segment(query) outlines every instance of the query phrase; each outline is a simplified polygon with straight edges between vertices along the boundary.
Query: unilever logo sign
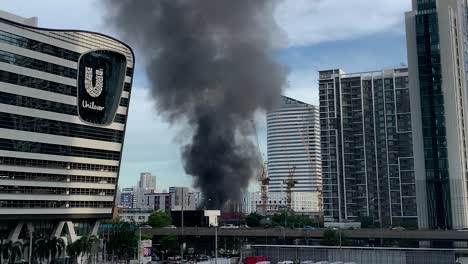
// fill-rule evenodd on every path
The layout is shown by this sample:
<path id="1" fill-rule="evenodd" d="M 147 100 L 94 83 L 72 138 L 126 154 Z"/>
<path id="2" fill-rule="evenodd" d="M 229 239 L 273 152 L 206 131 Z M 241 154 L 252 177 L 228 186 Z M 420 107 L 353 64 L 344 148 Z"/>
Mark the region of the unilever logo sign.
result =
<path id="1" fill-rule="evenodd" d="M 127 61 L 124 55 L 113 51 L 105 50 L 95 50 L 81 55 L 78 64 L 78 77 L 77 81 L 78 93 L 78 111 L 79 117 L 85 122 L 100 125 L 106 125 L 111 124 L 115 116 L 120 100 L 123 88 L 125 78 Z"/>
<path id="2" fill-rule="evenodd" d="M 85 88 L 89 95 L 93 97 L 97 97 L 102 93 L 103 87 L 103 74 L 104 70 L 103 69 L 99 69 L 95 70 L 95 85 L 93 85 L 93 69 L 89 67 L 85 67 Z"/>

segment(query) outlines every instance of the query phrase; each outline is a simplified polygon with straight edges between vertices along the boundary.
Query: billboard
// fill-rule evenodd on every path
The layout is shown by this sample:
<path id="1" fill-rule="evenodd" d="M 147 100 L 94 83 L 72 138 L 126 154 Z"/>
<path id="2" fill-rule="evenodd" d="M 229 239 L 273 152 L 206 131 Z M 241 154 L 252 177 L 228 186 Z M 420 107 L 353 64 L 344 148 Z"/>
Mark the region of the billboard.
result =
<path id="1" fill-rule="evenodd" d="M 122 92 L 125 79 L 127 63 L 125 55 L 114 51 L 106 50 L 94 50 L 89 52 L 82 54 L 78 62 L 77 90 L 78 92 L 78 114 L 82 121 L 97 125 L 108 125 L 112 123 L 118 108 Z"/>

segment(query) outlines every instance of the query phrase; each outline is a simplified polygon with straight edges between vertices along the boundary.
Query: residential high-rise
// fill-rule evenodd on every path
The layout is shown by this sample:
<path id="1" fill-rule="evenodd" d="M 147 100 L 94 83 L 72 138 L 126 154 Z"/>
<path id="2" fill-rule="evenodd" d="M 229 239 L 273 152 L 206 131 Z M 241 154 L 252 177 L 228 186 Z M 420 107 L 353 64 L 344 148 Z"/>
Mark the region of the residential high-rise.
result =
<path id="1" fill-rule="evenodd" d="M 467 119 L 468 107 L 467 103 L 468 39 L 468 17 L 466 0 L 413 0 L 413 11 L 406 13 L 406 23 L 410 85 L 415 88 L 410 92 L 411 102 L 414 148 L 415 172 L 417 185 L 419 228 L 443 228 L 456 229 L 468 227 L 468 160 Z"/>
<path id="2" fill-rule="evenodd" d="M 151 173 L 147 173 L 141 173 L 140 176 L 139 184 L 138 184 L 140 189 L 147 191 L 154 190 L 155 192 L 156 188 L 156 176 L 151 175 Z"/>
<path id="3" fill-rule="evenodd" d="M 345 222 L 356 221 L 362 216 L 372 217 L 375 225 L 392 226 L 408 223 L 416 224 L 417 218 L 416 210 L 415 183 L 413 168 L 411 117 L 409 96 L 408 73 L 407 69 L 397 69 L 372 72 L 347 74 L 338 69 L 319 72 L 320 121 L 321 127 L 321 142 L 324 208 L 325 221 Z"/>
<path id="4" fill-rule="evenodd" d="M 284 181 L 288 179 L 289 172 L 294 169 L 293 179 L 297 181 L 294 188 L 292 188 L 292 192 L 317 192 L 321 185 L 321 176 L 320 135 L 319 115 L 318 108 L 303 102 L 284 96 L 281 104 L 279 108 L 271 112 L 267 113 L 267 145 L 268 169 L 270 180 L 268 188 L 269 192 L 286 192 L 286 185 Z"/>
<path id="5" fill-rule="evenodd" d="M 125 132 L 134 61 L 133 51 L 127 45 L 106 35 L 84 31 L 37 28 L 37 19 L 26 19 L 0 11 L 0 208 L 0 225 L 2 230 L 10 230 L 9 238 L 15 241 L 20 236 L 36 229 L 58 236 L 67 231 L 72 241 L 78 236 L 96 233 L 99 219 L 112 217 Z"/>

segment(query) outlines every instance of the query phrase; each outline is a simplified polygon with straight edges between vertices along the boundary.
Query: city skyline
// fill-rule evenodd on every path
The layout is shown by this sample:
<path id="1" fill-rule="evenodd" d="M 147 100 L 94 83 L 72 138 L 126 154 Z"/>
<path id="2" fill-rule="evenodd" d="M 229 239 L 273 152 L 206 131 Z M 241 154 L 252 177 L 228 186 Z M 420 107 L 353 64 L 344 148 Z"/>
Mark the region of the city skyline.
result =
<path id="1" fill-rule="evenodd" d="M 334 17 L 333 1 L 310 4 L 310 1 L 294 1 L 295 5 L 306 8 L 299 8 L 287 2 L 281 7 L 283 12 L 278 17 L 279 22 L 291 42 L 282 44 L 282 48 L 278 50 L 277 58 L 290 67 L 289 84 L 286 95 L 318 106 L 317 68 L 331 68 L 341 65 L 350 71 L 364 71 L 376 68 L 394 67 L 401 63 L 406 63 L 406 45 L 404 27 L 404 11 L 410 10 L 410 1 L 403 1 L 382 1 L 382 10 L 375 10 L 375 26 L 369 26 L 365 19 L 357 19 L 351 24 L 347 24 L 345 18 L 332 21 L 329 17 Z M 191 186 L 191 178 L 185 174 L 179 157 L 180 143 L 171 139 L 175 129 L 161 121 L 153 109 L 152 102 L 148 100 L 145 78 L 139 63 L 137 50 L 137 63 L 134 86 L 135 88 L 130 107 L 129 124 L 124 152 L 121 176 L 119 182 L 119 186 L 130 186 L 136 181 L 140 172 L 147 171 L 159 176 L 157 184 L 166 188 L 172 185 Z M 63 3 L 59 1 L 46 1 L 49 2 L 35 7 L 36 3 L 23 5 L 18 2 L 2 5 L 2 9 L 24 17 L 38 16 L 40 26 L 85 29 L 103 32 L 118 37 L 103 22 L 97 3 L 93 1 L 83 1 L 79 3 Z M 263 115 L 258 115 L 261 151 L 266 154 L 266 123 Z M 370 1 L 356 1 L 355 6 L 345 6 L 350 16 L 359 17 Z M 354 49 L 352 63 L 342 65 L 342 57 L 350 51 Z M 64 9 L 72 9 L 76 11 L 65 20 L 61 12 Z M 305 28 L 301 25 L 297 25 L 293 18 L 298 16 L 311 28 Z M 254 179 L 249 190 L 258 190 L 257 183 Z M 327 34 L 330 27 L 336 34 Z M 89 19 L 81 19 L 85 14 Z M 384 55 L 383 50 L 388 51 Z"/>

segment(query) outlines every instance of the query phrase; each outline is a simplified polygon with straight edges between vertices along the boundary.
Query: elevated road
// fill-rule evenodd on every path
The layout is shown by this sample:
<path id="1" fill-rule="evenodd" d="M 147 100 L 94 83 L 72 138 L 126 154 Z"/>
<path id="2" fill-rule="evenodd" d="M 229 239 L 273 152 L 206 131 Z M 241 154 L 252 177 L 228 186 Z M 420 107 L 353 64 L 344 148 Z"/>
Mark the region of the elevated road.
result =
<path id="1" fill-rule="evenodd" d="M 353 239 L 399 239 L 422 240 L 441 240 L 464 241 L 468 241 L 468 232 L 462 231 L 446 230 L 400 230 L 378 229 L 357 229 L 355 230 L 342 230 L 341 232 L 347 237 Z M 223 237 L 274 237 L 297 238 L 315 238 L 319 239 L 323 237 L 323 229 L 311 230 L 272 228 L 264 229 L 250 228 L 228 229 L 218 228 L 218 236 Z M 161 236 L 171 235 L 180 236 L 195 236 L 199 237 L 206 236 L 214 236 L 215 232 L 214 228 L 185 227 L 182 234 L 182 228 L 142 228 L 142 234 Z"/>

